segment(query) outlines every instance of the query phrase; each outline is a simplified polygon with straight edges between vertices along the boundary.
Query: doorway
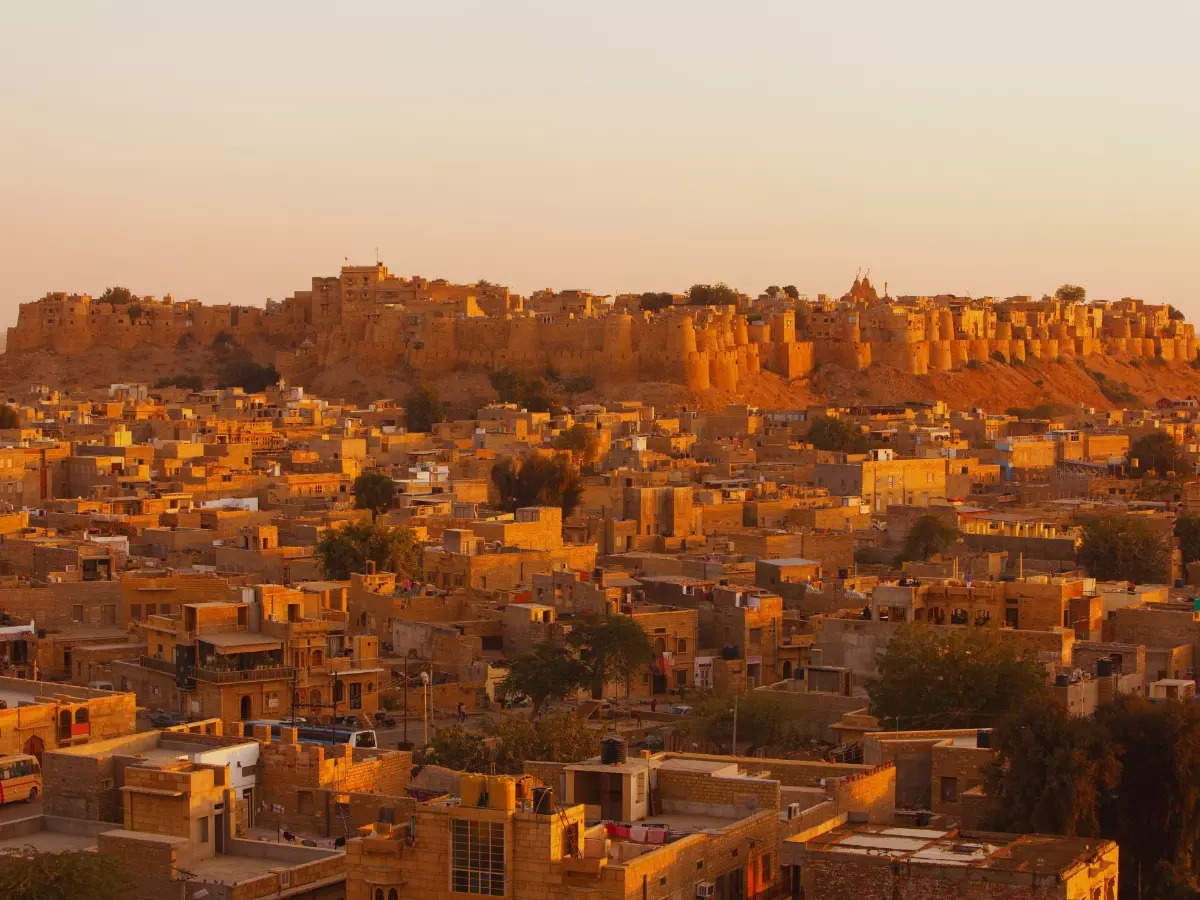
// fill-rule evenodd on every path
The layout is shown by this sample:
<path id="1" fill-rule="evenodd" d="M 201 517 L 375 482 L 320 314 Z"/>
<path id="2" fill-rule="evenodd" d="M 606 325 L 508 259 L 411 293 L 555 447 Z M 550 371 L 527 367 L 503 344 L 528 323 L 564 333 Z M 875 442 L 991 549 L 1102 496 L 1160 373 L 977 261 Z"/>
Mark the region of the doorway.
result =
<path id="1" fill-rule="evenodd" d="M 250 720 L 252 717 L 252 706 L 251 697 L 248 695 L 242 695 L 240 702 L 240 718 L 244 721 Z"/>

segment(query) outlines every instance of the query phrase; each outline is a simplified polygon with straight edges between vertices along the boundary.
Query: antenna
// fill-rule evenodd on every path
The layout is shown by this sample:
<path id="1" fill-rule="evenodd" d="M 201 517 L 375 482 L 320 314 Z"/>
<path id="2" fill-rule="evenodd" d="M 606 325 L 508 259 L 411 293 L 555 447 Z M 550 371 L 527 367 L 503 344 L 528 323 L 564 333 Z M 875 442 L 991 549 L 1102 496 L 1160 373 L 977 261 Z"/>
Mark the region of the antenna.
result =
<path id="1" fill-rule="evenodd" d="M 378 245 L 376 245 L 375 250 L 376 263 L 378 266 L 381 262 L 380 255 L 380 250 Z"/>

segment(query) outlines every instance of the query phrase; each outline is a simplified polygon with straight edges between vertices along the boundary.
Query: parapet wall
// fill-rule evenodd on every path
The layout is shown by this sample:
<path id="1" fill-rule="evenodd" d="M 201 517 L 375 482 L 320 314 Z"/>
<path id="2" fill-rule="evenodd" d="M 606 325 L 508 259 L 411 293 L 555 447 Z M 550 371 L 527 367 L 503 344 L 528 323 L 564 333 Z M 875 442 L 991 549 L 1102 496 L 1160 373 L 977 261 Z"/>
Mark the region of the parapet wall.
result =
<path id="1" fill-rule="evenodd" d="M 996 318 L 988 310 L 932 308 L 920 314 L 884 303 L 859 314 L 839 309 L 822 318 L 775 312 L 768 318 L 720 307 L 683 307 L 632 315 L 621 311 L 581 317 L 516 314 L 455 317 L 409 310 L 398 304 L 339 306 L 337 315 L 314 325 L 311 300 L 293 299 L 266 309 L 144 299 L 118 306 L 75 295 L 54 294 L 20 307 L 17 324 L 7 332 L 10 351 L 47 351 L 74 357 L 101 346 L 120 349 L 204 347 L 223 334 L 246 345 L 279 347 L 274 362 L 285 377 L 352 359 L 358 364 L 389 370 L 401 364 L 429 378 L 462 369 L 554 370 L 563 375 L 590 375 L 600 380 L 669 381 L 697 390 L 736 390 L 741 380 L 765 370 L 789 379 L 806 377 L 820 364 L 862 370 L 877 362 L 914 376 L 994 361 L 1013 363 L 1106 355 L 1124 359 L 1196 360 L 1198 349 L 1192 325 L 1160 315 L 1158 306 L 1085 316 L 1076 309 L 1058 310 L 1065 320 L 1026 325 Z"/>

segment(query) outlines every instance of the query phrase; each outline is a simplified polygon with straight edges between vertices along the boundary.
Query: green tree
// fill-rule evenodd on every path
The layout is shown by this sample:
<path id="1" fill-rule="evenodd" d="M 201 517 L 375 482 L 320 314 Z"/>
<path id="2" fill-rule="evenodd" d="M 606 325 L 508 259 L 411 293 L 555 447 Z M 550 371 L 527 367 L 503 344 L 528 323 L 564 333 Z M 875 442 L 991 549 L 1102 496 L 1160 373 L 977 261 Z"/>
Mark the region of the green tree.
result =
<path id="1" fill-rule="evenodd" d="M 553 447 L 557 450 L 570 452 L 584 466 L 589 466 L 594 462 L 597 451 L 597 439 L 595 429 L 584 424 L 578 423 L 563 431 L 553 439 Z"/>
<path id="2" fill-rule="evenodd" d="M 1178 539 L 1183 561 L 1185 565 L 1200 558 L 1200 517 L 1182 515 L 1177 518 L 1173 532 Z"/>
<path id="3" fill-rule="evenodd" d="M 871 712 L 888 728 L 921 729 L 987 726 L 1042 694 L 1045 689 L 1045 671 L 1032 650 L 1018 648 L 990 628 L 972 628 L 941 633 L 926 625 L 910 625 L 899 629 L 877 659 L 878 676 L 867 683 Z"/>
<path id="4" fill-rule="evenodd" d="M 361 474 L 354 480 L 353 487 L 356 508 L 369 509 L 375 515 L 390 507 L 395 493 L 395 485 L 392 479 L 381 472 L 369 471 Z"/>
<path id="5" fill-rule="evenodd" d="M 128 288 L 120 286 L 111 286 L 106 288 L 98 299 L 101 302 L 106 302 L 116 305 L 127 304 L 136 299 L 132 293 Z"/>
<path id="6" fill-rule="evenodd" d="M 582 485 L 578 473 L 564 454 L 549 458 L 533 453 L 515 465 L 511 458 L 505 458 L 492 467 L 491 476 L 499 494 L 501 508 L 509 512 L 528 506 L 560 506 L 565 517 L 571 514 L 579 503 L 582 493 Z"/>
<path id="7" fill-rule="evenodd" d="M 1101 580 L 1131 580 L 1137 582 L 1164 582 L 1169 575 L 1170 549 L 1162 534 L 1146 519 L 1134 516 L 1098 515 L 1086 519 L 1083 524 L 1081 541 L 1077 554 L 1078 562 L 1085 567 L 1090 575 Z"/>
<path id="8" fill-rule="evenodd" d="M 222 344 L 214 347 L 218 354 L 218 388 L 240 387 L 248 393 L 257 393 L 278 382 L 279 374 L 273 365 L 263 365 L 255 361 L 248 350 L 235 343 L 230 349 L 221 349 L 228 345 Z"/>
<path id="9" fill-rule="evenodd" d="M 838 452 L 861 453 L 871 449 L 871 442 L 868 436 L 856 427 L 839 419 L 821 416 L 813 419 L 804 438 L 818 449 Z"/>
<path id="10" fill-rule="evenodd" d="M 154 388 L 158 389 L 170 387 L 178 387 L 193 391 L 200 391 L 203 387 L 203 378 L 198 375 L 176 374 L 162 378 L 155 382 Z"/>
<path id="11" fill-rule="evenodd" d="M 612 615 L 605 617 L 585 617 L 567 636 L 567 642 L 578 650 L 586 669 L 593 699 L 601 699 L 604 686 L 608 682 L 624 680 L 628 692 L 628 682 L 634 673 L 651 662 L 654 655 L 648 636 L 632 617 L 624 615 Z"/>
<path id="12" fill-rule="evenodd" d="M 797 727 L 798 723 L 777 698 L 761 692 L 751 691 L 737 697 L 736 711 L 738 744 L 750 753 L 767 748 L 777 748 L 784 752 L 796 749 L 805 738 Z M 732 748 L 735 697 L 727 694 L 707 697 L 697 702 L 691 714 L 680 722 L 679 729 L 687 739 L 701 743 L 709 752 L 730 753 Z"/>
<path id="13" fill-rule="evenodd" d="M 1184 320 L 1186 317 L 1184 313 L 1173 305 L 1168 305 L 1168 315 L 1171 320 Z"/>
<path id="14" fill-rule="evenodd" d="M 489 383 L 496 392 L 500 403 L 516 403 L 521 395 L 522 379 L 520 375 L 510 369 L 501 369 L 488 372 Z"/>
<path id="15" fill-rule="evenodd" d="M 40 852 L 30 847 L 23 850 L 0 853 L 0 895 L 15 900 L 116 900 L 129 896 L 134 883 L 130 871 L 123 861 L 112 856 L 84 851 L 74 851 L 58 853 Z"/>
<path id="16" fill-rule="evenodd" d="M 593 376 L 586 374 L 567 377 L 561 381 L 562 389 L 570 395 L 588 392 L 595 388 L 595 380 Z"/>
<path id="17" fill-rule="evenodd" d="M 550 387 L 545 379 L 537 377 L 522 380 L 519 398 L 520 405 L 529 412 L 548 412 L 558 404 L 550 391 Z"/>
<path id="18" fill-rule="evenodd" d="M 781 291 L 780 286 L 776 285 L 769 285 L 765 290 L 766 295 L 772 298 L 776 297 Z"/>
<path id="19" fill-rule="evenodd" d="M 596 756 L 599 751 L 600 733 L 588 725 L 585 719 L 571 712 L 559 712 L 532 720 L 521 715 L 512 713 L 501 715 L 487 724 L 486 731 L 495 740 L 493 762 L 498 773 L 521 773 L 526 760 L 558 762 L 577 762 Z"/>
<path id="20" fill-rule="evenodd" d="M 666 292 L 646 292 L 640 295 L 639 304 L 640 310 L 657 311 L 671 307 L 673 303 L 673 295 Z"/>
<path id="21" fill-rule="evenodd" d="M 416 761 L 423 765 L 436 765 L 460 771 L 477 772 L 490 772 L 492 757 L 484 736 L 467 730 L 460 725 L 455 725 L 437 729 L 424 749 L 416 755 Z"/>
<path id="22" fill-rule="evenodd" d="M 1028 705 L 998 725 L 992 740 L 997 756 L 985 773 L 985 786 L 990 808 L 990 827 L 1003 831 L 1092 836 L 1100 833 L 1101 808 L 1107 794 L 1114 788 L 1121 768 L 1113 745 L 1102 726 L 1094 718 L 1073 716 L 1059 703 L 1038 703 Z"/>
<path id="23" fill-rule="evenodd" d="M 738 301 L 737 291 L 722 282 L 713 285 L 707 284 L 695 284 L 688 290 L 688 304 L 693 305 L 736 305 Z"/>
<path id="24" fill-rule="evenodd" d="M 421 548 L 410 528 L 391 527 L 372 522 L 352 522 L 340 528 L 329 528 L 320 538 L 313 549 L 325 577 L 337 580 L 347 580 L 351 574 L 365 572 L 367 561 L 374 562 L 377 570 L 393 572 L 402 577 L 413 578 L 420 576 Z"/>
<path id="25" fill-rule="evenodd" d="M 923 515 L 916 519 L 906 536 L 897 559 L 897 563 L 910 560 L 927 560 L 934 554 L 943 552 L 955 543 L 959 536 L 958 530 L 935 515 Z"/>
<path id="26" fill-rule="evenodd" d="M 800 296 L 800 293 L 798 289 L 795 285 L 790 284 L 783 286 L 783 291 L 791 300 L 799 300 Z"/>
<path id="27" fill-rule="evenodd" d="M 1169 478 L 1186 472 L 1190 467 L 1183 449 L 1170 435 L 1160 430 L 1137 438 L 1131 445 L 1128 456 L 1131 461 L 1136 460 L 1136 472 L 1140 475 L 1154 474 L 1161 478 Z"/>
<path id="28" fill-rule="evenodd" d="M 414 388 L 406 397 L 404 402 L 405 412 L 405 424 L 408 431 L 413 432 L 430 432 L 434 424 L 443 421 L 442 408 L 435 389 L 430 385 L 424 384 Z"/>
<path id="29" fill-rule="evenodd" d="M 1086 297 L 1086 289 L 1080 286 L 1069 284 L 1063 284 L 1057 288 L 1054 295 L 1057 300 L 1068 303 L 1083 303 Z"/>
<path id="30" fill-rule="evenodd" d="M 553 644 L 544 643 L 538 645 L 530 652 L 512 659 L 509 664 L 509 673 L 503 682 L 505 694 L 513 693 L 524 695 L 532 701 L 534 718 L 538 716 L 546 703 L 553 700 L 560 701 L 584 685 L 589 680 L 589 672 L 580 660 L 564 648 Z"/>
<path id="31" fill-rule="evenodd" d="M 1154 703 L 1126 695 L 1096 713 L 1121 761 L 1120 779 L 1102 811 L 1103 834 L 1117 841 L 1122 851 L 1120 891 L 1127 896 L 1138 896 L 1138 882 L 1143 897 L 1195 896 L 1200 887 L 1200 704 L 1176 701 Z"/>
<path id="32" fill-rule="evenodd" d="M 21 420 L 18 411 L 12 406 L 8 404 L 2 404 L 0 407 L 0 428 L 5 429 L 14 429 L 21 427 Z"/>

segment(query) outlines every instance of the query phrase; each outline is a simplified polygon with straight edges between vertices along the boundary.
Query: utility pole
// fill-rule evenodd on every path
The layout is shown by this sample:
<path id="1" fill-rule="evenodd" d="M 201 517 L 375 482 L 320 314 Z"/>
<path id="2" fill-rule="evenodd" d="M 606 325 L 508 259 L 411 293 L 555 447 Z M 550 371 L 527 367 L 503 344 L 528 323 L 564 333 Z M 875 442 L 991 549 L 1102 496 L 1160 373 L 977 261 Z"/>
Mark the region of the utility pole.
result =
<path id="1" fill-rule="evenodd" d="M 403 742 L 407 744 L 408 699 L 409 657 L 406 651 L 404 663 L 403 713 Z"/>
<path id="2" fill-rule="evenodd" d="M 423 703 L 423 746 L 428 746 L 429 742 L 429 694 L 430 674 L 428 670 L 422 670 L 421 675 L 423 685 L 422 689 Z"/>

